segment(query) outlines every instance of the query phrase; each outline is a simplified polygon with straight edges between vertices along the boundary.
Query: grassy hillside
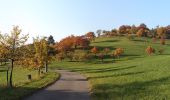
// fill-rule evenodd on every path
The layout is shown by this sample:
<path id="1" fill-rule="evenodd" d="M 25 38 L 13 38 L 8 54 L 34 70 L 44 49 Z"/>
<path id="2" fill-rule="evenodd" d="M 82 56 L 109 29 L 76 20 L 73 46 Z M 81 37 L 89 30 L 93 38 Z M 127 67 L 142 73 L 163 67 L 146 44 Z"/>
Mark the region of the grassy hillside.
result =
<path id="1" fill-rule="evenodd" d="M 132 41 L 131 41 L 124 37 L 121 37 L 117 38 L 98 38 L 90 45 L 100 47 L 100 49 L 102 49 L 106 47 L 108 47 L 113 50 L 118 47 L 121 47 L 125 49 L 125 52 L 123 56 L 119 59 L 114 59 L 114 61 L 110 58 L 104 59 L 104 63 L 103 63 L 99 60 L 94 60 L 96 59 L 86 62 L 67 62 L 69 61 L 56 62 L 51 65 L 51 67 L 58 68 L 66 69 L 83 73 L 85 75 L 86 75 L 91 85 L 92 95 L 93 100 L 169 100 L 170 98 L 170 62 L 170 48 L 169 44 L 170 45 L 168 40 L 166 45 L 160 45 L 159 41 L 155 43 L 152 43 L 150 39 L 136 39 Z M 145 48 L 149 45 L 153 46 L 156 50 L 162 48 L 166 49 L 165 50 L 163 55 L 154 54 L 151 56 L 147 56 L 145 52 Z"/>

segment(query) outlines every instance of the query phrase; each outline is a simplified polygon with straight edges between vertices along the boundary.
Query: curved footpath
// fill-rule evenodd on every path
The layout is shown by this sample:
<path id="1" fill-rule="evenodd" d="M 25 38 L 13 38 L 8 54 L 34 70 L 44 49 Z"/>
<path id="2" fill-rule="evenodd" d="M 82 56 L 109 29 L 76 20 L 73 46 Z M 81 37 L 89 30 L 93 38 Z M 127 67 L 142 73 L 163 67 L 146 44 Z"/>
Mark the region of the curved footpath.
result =
<path id="1" fill-rule="evenodd" d="M 30 96 L 23 100 L 90 100 L 89 87 L 88 80 L 87 82 L 86 78 L 79 74 L 74 72 L 70 72 L 63 70 L 57 70 L 57 73 L 58 71 L 61 75 L 61 78 L 53 84 L 44 89 L 37 92 Z"/>

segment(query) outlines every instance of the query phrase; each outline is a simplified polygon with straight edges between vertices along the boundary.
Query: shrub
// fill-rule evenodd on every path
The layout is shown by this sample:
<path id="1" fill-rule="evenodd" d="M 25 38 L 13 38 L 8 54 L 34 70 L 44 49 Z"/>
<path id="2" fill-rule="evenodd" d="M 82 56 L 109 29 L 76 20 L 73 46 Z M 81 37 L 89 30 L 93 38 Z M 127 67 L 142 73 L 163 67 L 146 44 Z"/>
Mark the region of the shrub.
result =
<path id="1" fill-rule="evenodd" d="M 101 52 L 98 56 L 99 60 L 100 58 L 103 63 L 104 56 L 103 52 L 102 54 Z"/>
<path id="2" fill-rule="evenodd" d="M 65 54 L 62 52 L 58 54 L 57 53 L 56 57 L 58 61 L 61 61 L 65 59 Z"/>
<path id="3" fill-rule="evenodd" d="M 158 52 L 161 56 L 162 53 L 163 55 L 164 49 L 159 49 Z"/>
<path id="4" fill-rule="evenodd" d="M 110 49 L 109 48 L 105 48 L 104 51 L 106 56 L 110 51 Z"/>
<path id="5" fill-rule="evenodd" d="M 74 52 L 73 59 L 76 61 L 84 61 L 89 59 L 90 57 L 90 56 L 86 51 L 82 50 L 77 50 Z"/>
<path id="6" fill-rule="evenodd" d="M 145 51 L 146 51 L 147 54 L 150 55 L 153 53 L 155 53 L 155 49 L 150 46 L 148 46 Z"/>
<path id="7" fill-rule="evenodd" d="M 91 50 L 91 52 L 95 54 L 95 56 L 98 52 L 98 48 L 97 47 L 93 47 Z"/>
<path id="8" fill-rule="evenodd" d="M 120 55 L 124 53 L 124 49 L 122 48 L 117 48 L 113 53 L 114 56 L 118 58 L 120 57 Z"/>

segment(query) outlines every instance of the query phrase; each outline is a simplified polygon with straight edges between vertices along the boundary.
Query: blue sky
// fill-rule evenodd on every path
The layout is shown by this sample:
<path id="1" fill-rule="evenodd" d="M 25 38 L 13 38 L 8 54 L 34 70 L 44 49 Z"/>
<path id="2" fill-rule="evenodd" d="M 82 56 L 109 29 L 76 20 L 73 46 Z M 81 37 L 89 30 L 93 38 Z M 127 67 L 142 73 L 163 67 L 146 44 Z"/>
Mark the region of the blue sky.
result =
<path id="1" fill-rule="evenodd" d="M 140 23 L 144 23 L 148 25 L 149 28 L 154 27 L 158 25 L 165 26 L 170 24 L 170 15 L 169 11 L 170 7 L 170 0 L 0 0 L 0 31 L 3 33 L 10 32 L 12 25 L 19 25 L 22 29 L 24 34 L 29 33 L 30 35 L 30 42 L 32 39 L 31 37 L 40 36 L 46 36 L 53 35 L 55 39 L 58 41 L 62 38 L 71 34 L 81 35 L 89 31 L 95 31 L 98 29 L 102 29 L 109 30 L 118 27 L 123 24 L 127 24 L 132 25 L 132 24 L 139 25 Z"/>

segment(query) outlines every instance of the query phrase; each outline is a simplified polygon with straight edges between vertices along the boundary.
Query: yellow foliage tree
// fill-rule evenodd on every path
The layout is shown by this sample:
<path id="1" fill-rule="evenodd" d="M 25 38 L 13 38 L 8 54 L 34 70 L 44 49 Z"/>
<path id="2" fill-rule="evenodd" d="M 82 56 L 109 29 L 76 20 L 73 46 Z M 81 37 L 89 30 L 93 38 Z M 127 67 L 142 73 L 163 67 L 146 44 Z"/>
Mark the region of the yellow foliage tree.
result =
<path id="1" fill-rule="evenodd" d="M 34 40 L 34 44 L 33 42 L 34 46 L 35 54 L 33 58 L 32 57 L 30 64 L 31 62 L 32 67 L 38 69 L 38 75 L 40 76 L 41 69 L 45 66 L 45 70 L 47 73 L 48 69 L 48 63 L 50 60 L 50 56 L 48 54 L 48 44 L 46 40 L 46 38 L 42 38 L 42 39 L 37 38 L 35 39 Z"/>
<path id="2" fill-rule="evenodd" d="M 20 46 L 24 45 L 28 38 L 28 34 L 26 35 L 22 35 L 21 37 L 21 29 L 19 29 L 19 26 L 13 26 L 13 29 L 10 34 L 0 34 L 0 44 L 1 46 L 0 55 L 11 61 L 11 65 L 9 85 L 10 87 L 14 86 L 11 84 L 13 83 L 12 80 L 13 73 L 14 61 L 16 61 L 20 60 L 21 56 L 22 56 L 21 53 L 20 49 L 17 48 L 22 47 Z"/>
<path id="3" fill-rule="evenodd" d="M 124 53 L 124 49 L 122 48 L 117 48 L 113 53 L 114 56 L 118 58 L 119 58 L 122 53 Z"/>

